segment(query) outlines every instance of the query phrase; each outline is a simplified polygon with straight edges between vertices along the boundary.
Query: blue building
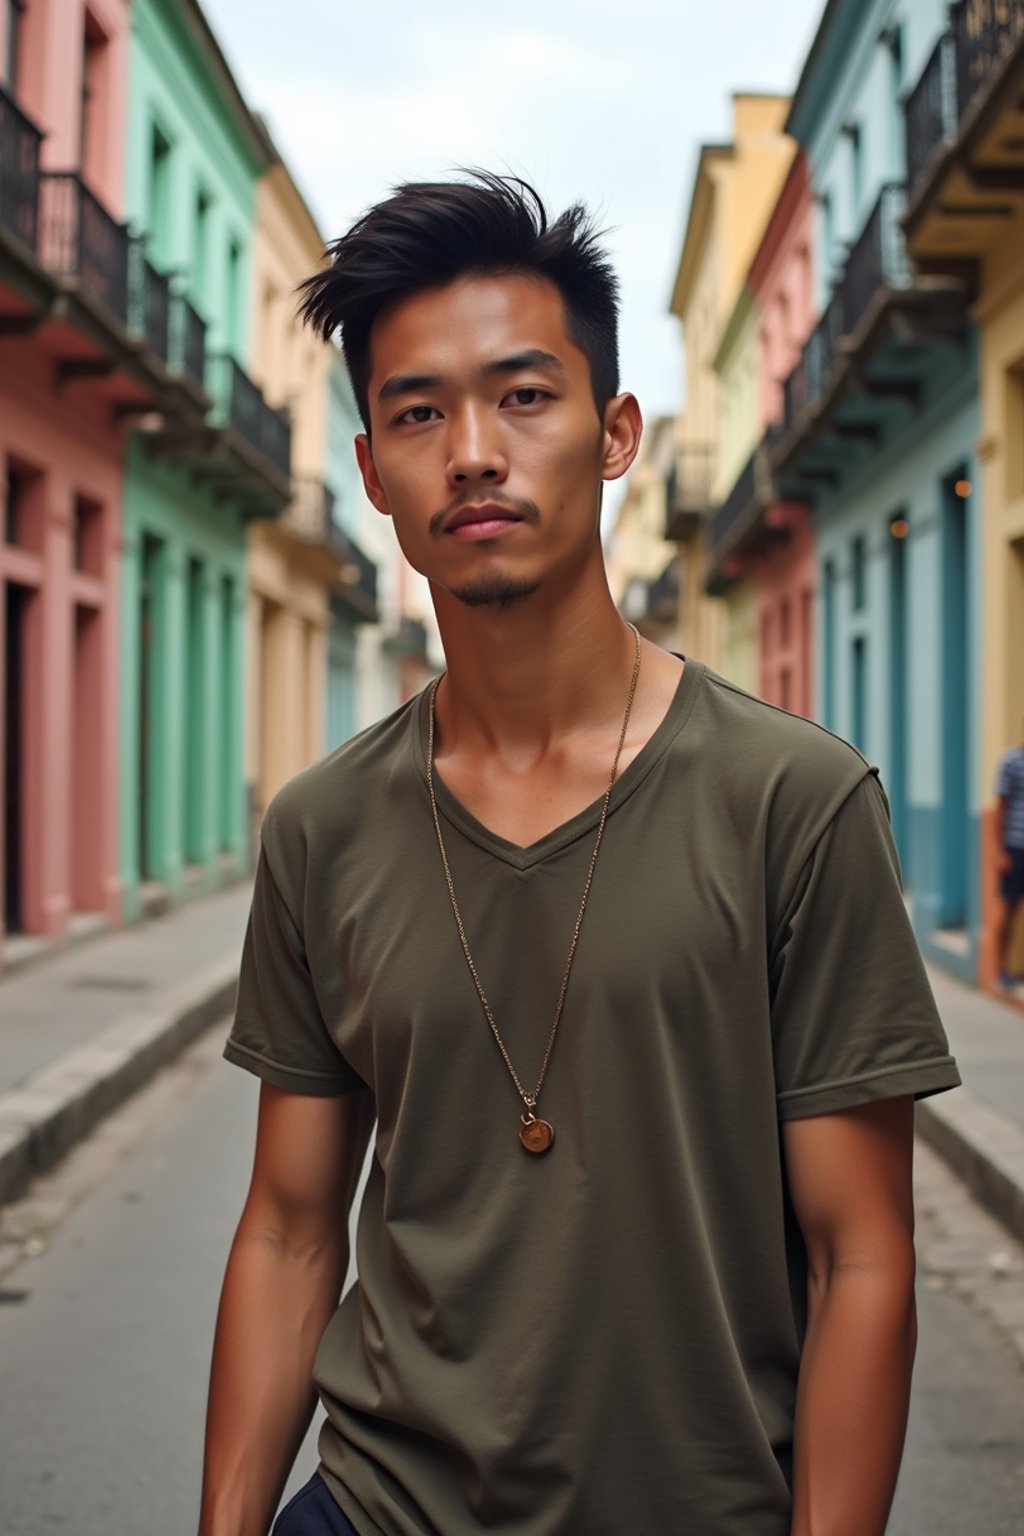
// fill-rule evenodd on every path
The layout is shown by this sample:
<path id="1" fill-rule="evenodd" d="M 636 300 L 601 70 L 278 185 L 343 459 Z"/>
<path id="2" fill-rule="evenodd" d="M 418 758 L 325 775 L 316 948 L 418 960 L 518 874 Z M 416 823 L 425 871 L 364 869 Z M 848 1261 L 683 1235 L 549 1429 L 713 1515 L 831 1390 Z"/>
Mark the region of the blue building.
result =
<path id="1" fill-rule="evenodd" d="M 926 955 L 968 979 L 974 978 L 980 913 L 978 888 L 979 722 L 977 713 L 978 505 L 974 444 L 979 430 L 977 339 L 966 310 L 971 297 L 966 281 L 956 273 L 916 274 L 907 258 L 902 225 L 906 204 L 904 101 L 947 25 L 941 0 L 829 0 L 792 101 L 786 128 L 804 148 L 817 207 L 816 261 L 819 318 L 785 387 L 784 420 L 774 434 L 771 459 L 783 495 L 811 503 L 818 547 L 817 713 L 826 725 L 854 742 L 883 773 L 916 929 Z"/>
<path id="2" fill-rule="evenodd" d="M 363 490 L 352 441 L 362 429 L 347 372 L 339 353 L 331 359 L 327 413 L 326 476 L 329 493 L 333 538 L 350 568 L 350 581 L 331 599 L 328 641 L 325 745 L 329 751 L 352 736 L 361 724 L 358 691 L 360 626 L 378 618 L 378 567 L 360 545 Z"/>

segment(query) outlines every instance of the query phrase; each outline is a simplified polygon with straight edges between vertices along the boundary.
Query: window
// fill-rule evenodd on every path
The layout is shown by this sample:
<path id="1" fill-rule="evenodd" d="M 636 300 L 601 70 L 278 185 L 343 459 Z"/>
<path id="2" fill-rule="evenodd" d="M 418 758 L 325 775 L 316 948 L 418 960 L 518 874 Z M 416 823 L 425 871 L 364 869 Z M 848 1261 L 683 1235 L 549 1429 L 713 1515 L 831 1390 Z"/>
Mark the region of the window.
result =
<path id="1" fill-rule="evenodd" d="M 899 25 L 894 25 L 887 34 L 889 68 L 890 150 L 892 174 L 902 177 L 905 165 L 904 122 L 901 98 L 904 78 L 903 30 Z"/>
<path id="2" fill-rule="evenodd" d="M 171 144 L 155 123 L 151 127 L 147 222 L 147 230 L 150 251 L 157 264 L 168 265 L 170 258 L 170 180 Z"/>
<path id="3" fill-rule="evenodd" d="M 207 288 L 209 279 L 209 237 L 211 200 L 204 188 L 200 187 L 196 190 L 192 239 L 191 274 L 191 288 L 192 296 L 201 312 L 206 313 Z"/>
<path id="4" fill-rule="evenodd" d="M 101 184 L 103 179 L 105 141 L 108 108 L 106 84 L 107 60 L 107 38 L 94 16 L 86 10 L 84 21 L 82 67 L 80 96 L 79 156 L 83 177 L 92 187 Z"/>
<path id="5" fill-rule="evenodd" d="M 21 32 L 26 4 L 26 0 L 7 0 L 7 15 L 5 45 L 5 79 L 12 95 L 18 96 L 18 76 L 20 55 Z"/>
<path id="6" fill-rule="evenodd" d="M 830 192 L 823 192 L 820 200 L 822 227 L 823 272 L 827 283 L 831 281 L 835 248 L 835 230 L 833 200 Z"/>
<path id="7" fill-rule="evenodd" d="M 867 698 L 867 638 L 861 635 L 854 638 L 852 645 L 852 741 L 862 752 L 866 752 Z"/>
<path id="8" fill-rule="evenodd" d="M 82 495 L 75 495 L 73 512 L 73 564 L 75 570 L 98 576 L 102 571 L 102 505 Z"/>
<path id="9" fill-rule="evenodd" d="M 858 536 L 851 543 L 851 573 L 852 605 L 853 611 L 859 613 L 864 610 L 866 598 L 866 543 L 863 536 Z"/>
<path id="10" fill-rule="evenodd" d="M 240 347 L 241 334 L 241 248 L 238 242 L 232 239 L 229 245 L 228 254 L 225 325 L 227 350 L 236 358 Z"/>
<path id="11" fill-rule="evenodd" d="M 850 146 L 850 167 L 851 207 L 855 224 L 859 224 L 864 188 L 864 167 L 863 136 L 860 124 L 848 124 L 846 131 Z"/>
<path id="12" fill-rule="evenodd" d="M 827 728 L 834 730 L 835 635 L 835 566 L 833 560 L 827 560 L 823 569 L 823 613 L 822 617 L 823 645 L 822 669 L 823 675 L 823 708 L 824 722 Z"/>

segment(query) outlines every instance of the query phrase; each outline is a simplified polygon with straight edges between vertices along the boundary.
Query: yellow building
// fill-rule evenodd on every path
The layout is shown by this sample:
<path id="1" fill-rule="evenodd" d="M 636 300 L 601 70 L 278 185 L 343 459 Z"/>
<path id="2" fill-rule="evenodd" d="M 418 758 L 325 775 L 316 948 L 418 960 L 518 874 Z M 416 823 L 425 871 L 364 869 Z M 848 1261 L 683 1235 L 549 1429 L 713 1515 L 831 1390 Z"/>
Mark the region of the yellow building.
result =
<path id="1" fill-rule="evenodd" d="M 733 664 L 746 676 L 752 675 L 750 616 L 744 617 L 741 602 L 731 616 L 703 589 L 709 526 L 724 479 L 720 419 L 720 382 L 715 365 L 724 332 L 739 299 L 747 271 L 789 168 L 794 146 L 781 130 L 789 106 L 787 97 L 744 93 L 732 97 L 733 130 L 731 143 L 701 146 L 681 255 L 669 308 L 682 322 L 686 354 L 684 406 L 676 428 L 676 461 L 669 487 L 666 534 L 683 548 L 680 624 L 686 650 L 722 670 Z"/>
<path id="2" fill-rule="evenodd" d="M 760 439 L 760 420 L 758 396 L 757 308 L 751 291 L 744 285 L 724 330 L 713 363 L 717 379 L 719 415 L 712 494 L 714 509 L 723 505 Z M 745 579 L 722 583 L 720 590 L 708 582 L 705 570 L 705 589 L 721 597 L 720 662 L 721 672 L 749 692 L 758 691 L 758 662 L 755 591 Z"/>
<path id="3" fill-rule="evenodd" d="M 906 101 L 907 201 L 905 224 L 908 252 L 921 273 L 966 276 L 975 296 L 970 313 L 977 326 L 980 391 L 980 433 L 976 444 L 975 491 L 980 494 L 981 546 L 976 584 L 979 648 L 974 675 L 980 692 L 980 733 L 975 794 L 982 902 L 978 979 L 990 984 L 1000 966 L 993 935 L 997 888 L 994 780 L 1001 754 L 1024 739 L 1024 258 L 1024 26 L 1019 7 L 969 4 L 955 11 L 952 23 Z M 1024 972 L 1024 945 L 1018 945 L 1018 969 Z M 957 90 L 945 88 L 955 78 Z"/>
<path id="4" fill-rule="evenodd" d="M 629 474 L 628 482 L 608 545 L 608 576 L 613 598 L 625 617 L 637 625 L 642 633 L 669 649 L 680 649 L 683 641 L 679 631 L 679 582 L 680 556 L 678 548 L 665 538 L 667 483 L 673 465 L 675 418 L 664 416 L 646 422 L 640 450 Z"/>
<path id="5" fill-rule="evenodd" d="M 296 285 L 323 261 L 324 241 L 310 212 L 280 157 L 258 184 L 252 259 L 251 372 L 270 404 L 289 408 L 292 421 L 292 503 L 278 522 L 256 521 L 249 528 L 248 570 L 246 778 L 251 788 L 252 812 L 257 823 L 277 788 L 324 752 L 328 637 L 331 595 L 341 588 L 359 588 L 361 572 L 346 558 L 332 515 L 332 494 L 325 477 L 331 351 L 296 319 Z M 373 617 L 373 595 L 365 593 L 366 617 Z"/>

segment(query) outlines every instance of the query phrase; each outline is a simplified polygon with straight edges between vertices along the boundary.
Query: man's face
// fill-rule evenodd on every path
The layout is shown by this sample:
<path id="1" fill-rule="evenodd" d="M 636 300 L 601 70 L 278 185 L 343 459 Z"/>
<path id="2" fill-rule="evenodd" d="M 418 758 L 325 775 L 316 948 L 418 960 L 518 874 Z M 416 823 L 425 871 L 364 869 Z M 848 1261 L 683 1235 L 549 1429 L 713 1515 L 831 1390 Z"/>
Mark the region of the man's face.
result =
<path id="1" fill-rule="evenodd" d="M 608 474 L 609 437 L 595 407 L 587 358 L 567 336 L 562 298 L 552 283 L 528 275 L 468 278 L 406 298 L 381 315 L 372 330 L 369 393 L 372 441 L 356 440 L 367 491 L 375 507 L 393 517 L 399 543 L 413 568 L 467 604 L 506 603 L 527 596 L 549 579 L 591 558 L 598 535 L 601 482 Z"/>

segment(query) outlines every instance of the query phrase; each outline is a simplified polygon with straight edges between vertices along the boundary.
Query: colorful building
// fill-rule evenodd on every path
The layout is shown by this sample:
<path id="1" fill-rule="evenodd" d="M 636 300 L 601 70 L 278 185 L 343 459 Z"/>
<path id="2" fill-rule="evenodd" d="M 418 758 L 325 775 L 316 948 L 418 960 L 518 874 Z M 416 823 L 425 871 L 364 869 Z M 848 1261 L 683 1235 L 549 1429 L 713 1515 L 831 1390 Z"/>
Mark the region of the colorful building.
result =
<path id="1" fill-rule="evenodd" d="M 671 650 L 682 650 L 682 638 L 679 631 L 680 550 L 665 538 L 668 479 L 673 467 L 675 447 L 675 418 L 666 415 L 646 421 L 639 453 L 632 467 L 608 545 L 608 578 L 613 598 L 623 613 L 644 635 Z"/>
<path id="2" fill-rule="evenodd" d="M 977 715 L 971 681 L 977 674 L 978 538 L 975 450 L 979 421 L 975 336 L 965 314 L 966 288 L 960 275 L 916 275 L 908 261 L 901 227 L 906 205 L 902 96 L 931 53 L 943 20 L 941 5 L 835 0 L 827 7 L 797 87 L 785 127 L 803 147 L 817 209 L 815 248 L 816 323 L 784 385 L 782 420 L 772 437 L 769 459 L 779 495 L 812 504 L 819 565 L 817 712 L 826 725 L 855 742 L 882 769 L 917 931 L 926 953 L 966 977 L 973 976 L 979 916 L 977 880 Z"/>
<path id="3" fill-rule="evenodd" d="M 376 618 L 376 568 L 344 526 L 350 495 L 340 493 L 328 428 L 338 404 L 338 354 L 298 321 L 296 287 L 323 262 L 324 240 L 286 165 L 278 158 L 258 184 L 252 263 L 252 368 L 269 401 L 287 412 L 293 424 L 292 445 L 293 495 L 282 518 L 257 520 L 249 526 L 247 768 L 253 835 L 272 796 L 290 778 L 355 729 L 354 689 L 344 687 L 354 676 L 354 632 L 359 624 Z M 329 731 L 326 717 L 329 698 L 334 711 Z"/>
<path id="4" fill-rule="evenodd" d="M 810 216 L 812 207 L 804 157 L 796 153 L 746 278 L 750 310 L 756 317 L 756 336 L 752 339 L 754 384 L 746 381 L 745 408 L 756 429 L 745 439 L 751 450 L 715 510 L 708 558 L 707 589 L 726 594 L 734 584 L 747 583 L 753 595 L 757 688 L 763 698 L 806 716 L 813 711 L 814 596 L 816 581 L 814 542 L 807 503 L 781 499 L 773 482 L 768 454 L 772 433 L 782 413 L 782 385 L 798 358 L 813 317 Z"/>
<path id="5" fill-rule="evenodd" d="M 185 300 L 182 351 L 210 417 L 146 420 L 132 438 L 126 459 L 122 571 L 121 788 L 122 883 L 128 919 L 239 875 L 249 863 L 243 758 L 246 528 L 251 517 L 280 514 L 290 496 L 290 427 L 286 416 L 270 408 L 247 371 L 250 342 L 250 267 L 257 181 L 273 162 L 272 146 L 242 97 L 195 0 L 134 0 L 129 81 L 127 206 L 154 262 L 174 271 Z"/>
<path id="6" fill-rule="evenodd" d="M 125 88 L 129 64 L 128 0 L 71 1 L 60 8 L 29 0 L 0 11 L 0 57 L 6 64 L 0 95 L 0 468 L 3 477 L 4 523 L 0 560 L 4 685 L 3 912 L 7 960 L 39 941 L 60 942 L 91 921 L 118 921 L 124 897 L 118 849 L 118 730 L 123 472 L 126 432 L 139 419 L 190 420 L 198 415 L 198 396 L 171 344 L 171 329 L 182 323 L 182 307 L 123 220 Z"/>
<path id="7" fill-rule="evenodd" d="M 721 601 L 706 594 L 704 574 L 716 491 L 721 489 L 719 379 L 714 367 L 723 335 L 735 308 L 749 264 L 792 157 L 793 147 L 781 131 L 788 101 L 782 97 L 744 93 L 733 96 L 733 137 L 727 145 L 706 144 L 701 148 L 670 309 L 682 322 L 686 353 L 684 407 L 678 422 L 675 462 L 668 483 L 667 536 L 682 547 L 680 622 L 685 649 L 716 667 L 725 665 L 726 642 L 748 680 L 752 670 L 748 605 L 739 602 L 732 613 L 723 613 Z"/>
<path id="8" fill-rule="evenodd" d="M 348 375 L 338 348 L 331 348 L 328 380 L 326 474 L 330 491 L 334 537 L 347 552 L 350 569 L 357 578 L 331 594 L 328 639 L 326 719 L 326 748 L 332 749 L 399 703 L 390 668 L 382 664 L 379 652 L 379 630 L 374 622 L 379 616 L 380 567 L 387 564 L 386 545 L 378 558 L 368 550 L 381 544 L 382 520 L 365 498 L 353 442 L 362 429 Z M 369 698 L 373 684 L 386 681 L 393 686 L 381 688 L 379 697 Z"/>
<path id="9" fill-rule="evenodd" d="M 970 406 L 978 431 L 971 455 L 963 455 L 963 475 L 973 485 L 964 506 L 976 510 L 968 548 L 973 574 L 966 599 L 960 595 L 960 582 L 951 571 L 952 614 L 968 631 L 970 666 L 967 681 L 972 756 L 969 859 L 979 864 L 979 892 L 972 904 L 979 980 L 989 985 L 1000 967 L 992 939 L 997 885 L 994 786 L 997 763 L 1004 750 L 1024 737 L 1024 240 L 1024 5 L 973 1 L 952 6 L 948 24 L 911 76 L 906 101 L 906 247 L 917 272 L 937 282 L 945 276 L 964 282 L 977 335 L 977 401 Z M 949 591 L 943 593 L 943 623 L 948 621 Z M 960 687 L 960 670 L 953 670 L 953 689 Z M 944 752 L 957 754 L 956 745 L 946 742 Z"/>

